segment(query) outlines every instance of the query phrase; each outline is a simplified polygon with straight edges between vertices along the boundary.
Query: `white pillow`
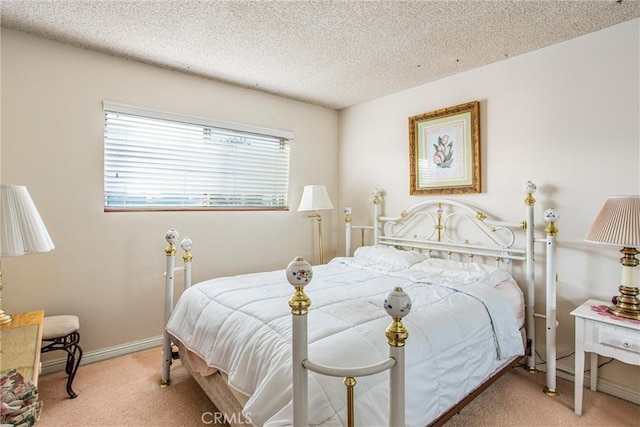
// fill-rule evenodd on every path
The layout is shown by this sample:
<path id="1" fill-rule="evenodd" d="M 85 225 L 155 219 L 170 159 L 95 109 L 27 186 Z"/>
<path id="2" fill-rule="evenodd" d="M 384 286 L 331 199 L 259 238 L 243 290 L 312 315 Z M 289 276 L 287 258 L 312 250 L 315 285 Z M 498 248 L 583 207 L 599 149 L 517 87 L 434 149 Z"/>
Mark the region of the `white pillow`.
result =
<path id="1" fill-rule="evenodd" d="M 484 278 L 483 282 L 490 286 L 494 286 L 501 282 L 512 278 L 509 272 L 494 266 L 470 262 L 466 263 L 452 260 L 448 260 L 436 258 L 430 258 L 413 265 L 409 269 L 417 271 L 463 280 Z"/>
<path id="2" fill-rule="evenodd" d="M 395 269 L 406 269 L 417 263 L 421 262 L 428 258 L 428 256 L 419 252 L 413 251 L 400 250 L 392 247 L 384 246 L 364 246 L 356 249 L 354 253 L 354 258 L 367 261 L 371 263 Z"/>

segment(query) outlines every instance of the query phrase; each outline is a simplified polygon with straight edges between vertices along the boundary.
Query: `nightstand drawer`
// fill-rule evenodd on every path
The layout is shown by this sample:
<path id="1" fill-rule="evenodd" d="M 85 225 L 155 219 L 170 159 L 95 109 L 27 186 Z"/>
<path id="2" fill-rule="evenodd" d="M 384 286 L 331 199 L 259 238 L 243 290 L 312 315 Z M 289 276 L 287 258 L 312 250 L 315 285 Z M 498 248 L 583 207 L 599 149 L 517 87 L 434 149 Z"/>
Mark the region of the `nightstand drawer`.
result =
<path id="1" fill-rule="evenodd" d="M 628 333 L 623 333 L 622 331 L 618 331 L 614 328 L 610 328 L 605 326 L 597 326 L 594 328 L 596 343 L 613 347 L 621 350 L 628 351 L 633 353 L 640 354 L 640 334 L 632 335 Z"/>

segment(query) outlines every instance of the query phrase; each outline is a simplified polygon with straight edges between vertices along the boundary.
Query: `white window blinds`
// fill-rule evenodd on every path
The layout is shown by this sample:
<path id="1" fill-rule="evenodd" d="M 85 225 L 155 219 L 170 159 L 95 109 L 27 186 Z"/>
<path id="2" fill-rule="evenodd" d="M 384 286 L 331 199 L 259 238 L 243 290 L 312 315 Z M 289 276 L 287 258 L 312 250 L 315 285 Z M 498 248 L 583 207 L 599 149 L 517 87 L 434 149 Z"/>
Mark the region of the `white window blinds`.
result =
<path id="1" fill-rule="evenodd" d="M 104 210 L 137 210 L 246 209 L 288 209 L 289 141 L 293 135 L 288 132 L 220 122 L 199 118 L 146 110 L 104 102 L 105 123 L 104 144 Z"/>

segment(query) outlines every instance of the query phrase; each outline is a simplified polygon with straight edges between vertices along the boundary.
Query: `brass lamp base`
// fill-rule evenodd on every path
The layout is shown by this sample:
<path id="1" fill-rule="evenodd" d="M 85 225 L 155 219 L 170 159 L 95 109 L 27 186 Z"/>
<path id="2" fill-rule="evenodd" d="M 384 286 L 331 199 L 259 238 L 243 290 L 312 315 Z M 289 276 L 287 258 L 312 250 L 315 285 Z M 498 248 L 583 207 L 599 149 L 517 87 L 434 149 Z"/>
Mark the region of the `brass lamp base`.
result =
<path id="1" fill-rule="evenodd" d="M 616 299 L 616 305 L 608 307 L 608 311 L 613 315 L 629 319 L 640 320 L 640 300 L 638 296 L 640 292 L 639 288 L 633 287 L 619 286 L 620 295 Z"/>
<path id="2" fill-rule="evenodd" d="M 9 323 L 13 321 L 12 315 L 8 314 L 4 310 L 0 309 L 0 325 L 8 324 Z M 1 294 L 3 287 L 4 289 L 4 285 L 2 282 L 2 273 L 0 270 L 0 292 Z M 0 296 L 0 304 L 2 300 Z"/>
<path id="3" fill-rule="evenodd" d="M 6 313 L 2 310 L 0 310 L 0 325 L 8 324 L 8 323 L 12 322 L 13 318 L 12 315 Z"/>
<path id="4" fill-rule="evenodd" d="M 620 295 L 616 297 L 615 306 L 608 308 L 608 311 L 613 315 L 629 319 L 640 320 L 640 300 L 638 297 L 640 291 L 637 286 L 626 286 L 630 284 L 634 285 L 637 284 L 637 274 L 636 270 L 640 262 L 635 256 L 640 253 L 636 248 L 625 247 L 619 251 L 624 255 L 620 259 L 623 269 L 622 283 L 619 287 Z"/>

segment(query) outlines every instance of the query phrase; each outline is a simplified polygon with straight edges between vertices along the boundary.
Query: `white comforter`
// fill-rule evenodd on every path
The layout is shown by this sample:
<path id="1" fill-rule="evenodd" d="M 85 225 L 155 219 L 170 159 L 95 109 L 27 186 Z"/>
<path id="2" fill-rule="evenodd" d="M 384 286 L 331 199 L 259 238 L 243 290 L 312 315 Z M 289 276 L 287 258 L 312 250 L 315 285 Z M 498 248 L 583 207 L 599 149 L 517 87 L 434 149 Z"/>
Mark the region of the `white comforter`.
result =
<path id="1" fill-rule="evenodd" d="M 357 258 L 336 258 L 326 265 L 314 267 L 314 276 L 306 291 L 312 302 L 308 317 L 309 359 L 317 363 L 334 366 L 359 366 L 375 363 L 389 356 L 384 332 L 391 320 L 382 307 L 383 295 L 396 286 L 401 286 L 412 298 L 412 310 L 403 321 L 409 332 L 406 348 L 406 425 L 426 425 L 452 406 L 515 356 L 524 354 L 516 317 L 500 295 L 491 288 L 504 278 L 491 272 L 455 270 L 435 265 L 429 260 L 401 269 Z M 294 289 L 287 283 L 284 270 L 215 279 L 198 284 L 182 293 L 167 327 L 168 331 L 209 365 L 228 373 L 229 385 L 250 397 L 243 412 L 256 425 L 278 426 L 292 424 L 291 395 L 291 316 L 288 301 Z M 342 379 L 310 373 L 309 425 L 342 426 L 346 424 L 346 394 Z M 358 378 L 355 393 L 356 424 L 367 427 L 388 425 L 388 373 Z"/>

